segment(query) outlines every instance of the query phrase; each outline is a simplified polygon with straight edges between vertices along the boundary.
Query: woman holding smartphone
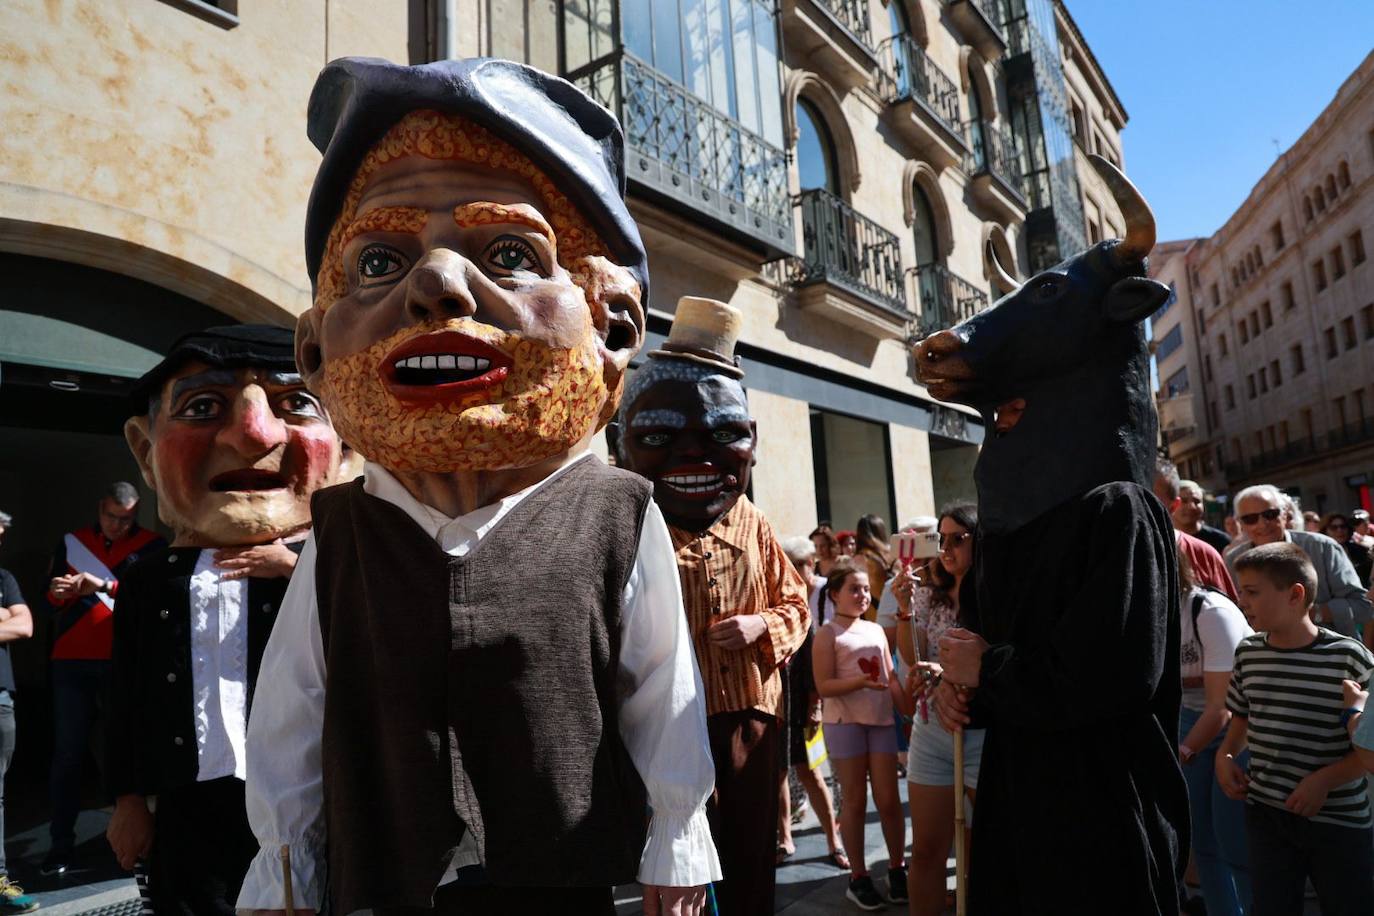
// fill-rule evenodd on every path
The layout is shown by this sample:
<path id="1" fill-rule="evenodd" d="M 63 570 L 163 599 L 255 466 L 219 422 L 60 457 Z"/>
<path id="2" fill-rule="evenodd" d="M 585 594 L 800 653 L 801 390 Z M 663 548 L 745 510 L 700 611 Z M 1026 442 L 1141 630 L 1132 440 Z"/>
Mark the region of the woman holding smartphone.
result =
<path id="1" fill-rule="evenodd" d="M 939 661 L 939 641 L 945 630 L 958 625 L 960 587 L 972 567 L 972 542 L 977 523 L 976 506 L 960 504 L 946 508 L 939 517 L 940 554 L 919 571 L 904 572 L 893 585 L 899 606 L 896 646 L 908 669 L 907 694 L 915 709 L 907 766 L 908 791 L 913 839 L 909 884 L 912 916 L 937 916 L 951 904 L 946 897 L 947 858 L 954 836 L 954 739 L 933 716 L 923 715 L 925 699 L 943 672 Z M 970 728 L 964 732 L 964 786 L 970 804 L 975 796 L 984 731 Z"/>
<path id="2" fill-rule="evenodd" d="M 827 578 L 825 589 L 833 604 L 833 617 L 817 631 L 812 652 L 816 690 L 823 699 L 823 728 L 828 752 L 841 786 L 840 832 L 851 863 L 851 878 L 846 897 L 864 911 L 882 909 L 884 902 L 868 874 L 864 854 L 864 822 L 870 781 L 889 855 L 887 901 L 898 903 L 907 900 L 907 878 L 905 868 L 905 830 L 897 781 L 897 746 L 892 721 L 892 704 L 905 698 L 894 676 L 885 633 L 876 623 L 862 619 L 872 603 L 867 572 L 847 561 L 836 564 Z"/>

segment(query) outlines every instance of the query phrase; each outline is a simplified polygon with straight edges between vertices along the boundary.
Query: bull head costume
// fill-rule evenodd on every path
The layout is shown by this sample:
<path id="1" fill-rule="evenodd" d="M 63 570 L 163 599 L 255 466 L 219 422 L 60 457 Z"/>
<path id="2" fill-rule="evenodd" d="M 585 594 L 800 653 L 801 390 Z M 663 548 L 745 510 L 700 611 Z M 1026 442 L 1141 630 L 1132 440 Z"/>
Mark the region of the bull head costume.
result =
<path id="1" fill-rule="evenodd" d="M 975 468 L 979 507 L 973 586 L 961 589 L 960 616 L 966 627 L 948 630 L 939 644 L 944 673 L 934 701 L 946 728 L 987 727 L 979 778 L 968 912 L 980 916 L 1062 909 L 1154 916 L 1176 913 L 1188 835 L 1187 797 L 1177 756 L 1180 707 L 1179 590 L 1173 531 L 1168 514 L 1151 492 L 1157 425 L 1149 384 L 1148 357 L 1141 321 L 1167 300 L 1169 289 L 1145 276 L 1145 259 L 1155 240 L 1154 219 L 1139 192 L 1111 164 L 1093 155 L 1092 163 L 1111 189 L 1127 221 L 1126 239 L 1105 241 L 1037 275 L 988 310 L 916 344 L 917 370 L 933 396 L 975 407 L 992 429 Z M 1071 882 L 1082 908 L 1055 899 Z M 1055 851 L 1072 846 L 1083 851 L 1071 864 Z M 1023 841 L 1029 824 L 1037 825 L 1034 844 Z"/>
<path id="2" fill-rule="evenodd" d="M 980 526 L 989 531 L 1012 531 L 1051 508 L 1106 481 L 1134 481 L 1149 489 L 1153 476 L 1157 428 L 1142 321 L 1167 299 L 1169 288 L 1145 277 L 1145 259 L 1155 242 L 1155 219 L 1141 194 L 1120 171 L 1095 154 L 1090 159 L 1111 190 L 1128 224 L 1125 239 L 1103 242 L 1040 273 L 982 313 L 916 344 L 917 371 L 933 397 L 974 407 L 997 432 L 985 441 L 975 472 L 979 495 Z M 1052 473 L 1038 457 L 1055 455 Z"/>

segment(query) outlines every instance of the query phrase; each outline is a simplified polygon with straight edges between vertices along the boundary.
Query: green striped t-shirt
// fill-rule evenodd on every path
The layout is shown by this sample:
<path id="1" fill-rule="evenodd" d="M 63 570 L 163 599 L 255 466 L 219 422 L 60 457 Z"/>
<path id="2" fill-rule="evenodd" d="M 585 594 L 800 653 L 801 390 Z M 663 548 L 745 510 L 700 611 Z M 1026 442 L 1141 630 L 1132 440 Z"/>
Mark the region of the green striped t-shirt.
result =
<path id="1" fill-rule="evenodd" d="M 1353 747 L 1339 720 L 1344 707 L 1342 681 L 1348 678 L 1368 687 L 1374 667 L 1374 655 L 1359 642 L 1322 628 L 1312 643 L 1296 650 L 1270 647 L 1263 632 L 1246 637 L 1238 644 L 1226 706 L 1236 715 L 1247 717 L 1250 753 L 1248 801 L 1282 809 L 1297 784 L 1308 775 L 1345 757 Z M 1369 827 L 1372 816 L 1364 777 L 1331 790 L 1325 805 L 1311 820 L 1355 828 Z"/>

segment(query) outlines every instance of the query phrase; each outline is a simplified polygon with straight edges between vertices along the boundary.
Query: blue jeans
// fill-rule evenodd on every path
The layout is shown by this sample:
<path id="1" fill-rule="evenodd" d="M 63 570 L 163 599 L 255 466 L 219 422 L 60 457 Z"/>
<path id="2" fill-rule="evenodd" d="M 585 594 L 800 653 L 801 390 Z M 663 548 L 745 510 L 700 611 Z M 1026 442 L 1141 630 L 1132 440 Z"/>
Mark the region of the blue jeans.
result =
<path id="1" fill-rule="evenodd" d="M 1190 763 L 1182 767 L 1187 786 L 1192 827 L 1192 847 L 1200 878 L 1208 916 L 1243 916 L 1250 911 L 1252 898 L 1246 825 L 1245 804 L 1226 797 L 1215 777 L 1214 770 L 1216 757 L 1224 735 L 1224 730 L 1207 747 L 1197 752 Z M 1183 707 L 1180 719 L 1180 742 L 1187 734 L 1202 714 Z M 1246 766 L 1247 756 L 1242 754 L 1241 765 Z"/>
<path id="2" fill-rule="evenodd" d="M 3 789 L 4 776 L 9 766 L 14 748 L 16 735 L 13 698 L 7 690 L 0 688 L 0 876 L 5 876 L 7 872 L 4 844 Z"/>

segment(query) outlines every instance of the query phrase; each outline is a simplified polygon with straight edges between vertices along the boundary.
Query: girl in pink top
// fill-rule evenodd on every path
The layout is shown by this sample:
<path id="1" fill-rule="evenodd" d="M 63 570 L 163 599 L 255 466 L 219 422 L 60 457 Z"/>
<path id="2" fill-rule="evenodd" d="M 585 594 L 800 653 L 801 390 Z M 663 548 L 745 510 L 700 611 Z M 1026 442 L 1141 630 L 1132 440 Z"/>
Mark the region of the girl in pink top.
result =
<path id="1" fill-rule="evenodd" d="M 883 628 L 862 618 L 872 604 L 867 573 L 842 560 L 832 569 L 824 588 L 834 607 L 834 616 L 816 634 L 812 658 L 817 691 L 823 699 L 823 728 L 827 750 L 840 783 L 843 801 L 840 819 L 841 836 L 851 856 L 851 879 L 847 897 L 863 910 L 882 909 L 883 901 L 869 876 L 862 853 L 867 790 L 870 781 L 889 855 L 887 900 L 898 904 L 907 901 L 905 861 L 905 824 L 898 791 L 896 738 L 892 723 L 893 701 L 905 704 L 905 696 L 892 673 L 890 653 Z"/>

